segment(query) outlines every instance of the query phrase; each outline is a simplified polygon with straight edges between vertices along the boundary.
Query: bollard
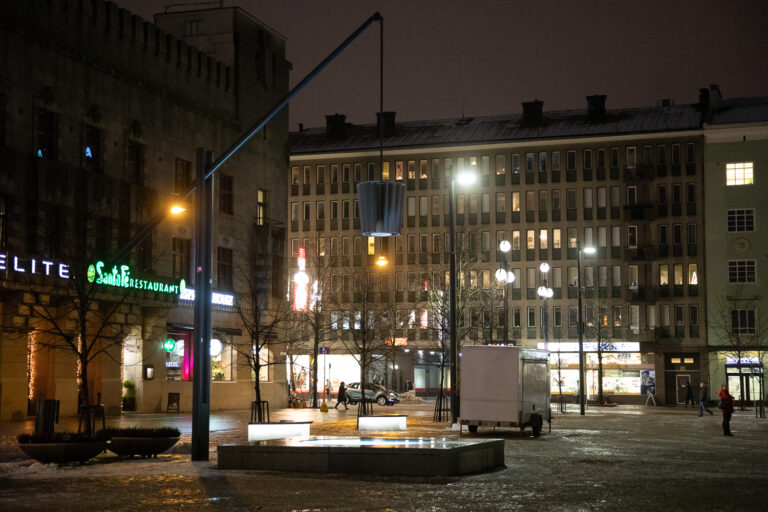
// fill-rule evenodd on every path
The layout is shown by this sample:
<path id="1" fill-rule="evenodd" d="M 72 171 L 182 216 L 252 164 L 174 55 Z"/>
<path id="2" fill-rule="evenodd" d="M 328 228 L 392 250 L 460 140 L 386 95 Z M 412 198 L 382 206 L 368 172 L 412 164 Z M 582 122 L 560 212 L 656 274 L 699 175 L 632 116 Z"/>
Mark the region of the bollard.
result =
<path id="1" fill-rule="evenodd" d="M 59 401 L 51 399 L 38 400 L 36 405 L 35 428 L 35 434 L 52 435 L 54 431 L 54 424 L 58 423 L 59 405 Z"/>

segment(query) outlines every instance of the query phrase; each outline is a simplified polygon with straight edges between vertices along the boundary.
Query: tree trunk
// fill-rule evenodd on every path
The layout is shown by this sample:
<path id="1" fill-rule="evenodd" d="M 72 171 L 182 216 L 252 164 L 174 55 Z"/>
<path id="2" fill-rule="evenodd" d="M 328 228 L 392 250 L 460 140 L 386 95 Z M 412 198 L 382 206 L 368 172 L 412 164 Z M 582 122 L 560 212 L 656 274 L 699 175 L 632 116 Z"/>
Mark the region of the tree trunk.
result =
<path id="1" fill-rule="evenodd" d="M 89 404 L 88 367 L 87 358 L 82 354 L 77 357 L 79 358 L 81 369 L 80 373 L 78 414 L 80 418 L 80 425 L 84 421 L 85 424 L 83 434 L 87 436 L 92 435 L 91 410 Z"/>
<path id="2" fill-rule="evenodd" d="M 314 330 L 313 357 L 312 368 L 311 372 L 314 377 L 313 381 L 312 398 L 312 408 L 318 408 L 318 399 L 317 395 L 318 391 L 318 357 L 320 337 L 317 324 L 315 321 Z"/>
<path id="3" fill-rule="evenodd" d="M 598 350 L 597 354 L 598 358 L 598 400 L 600 405 L 604 405 L 603 386 L 603 368 L 602 351 L 600 346 L 600 342 L 598 340 Z"/>

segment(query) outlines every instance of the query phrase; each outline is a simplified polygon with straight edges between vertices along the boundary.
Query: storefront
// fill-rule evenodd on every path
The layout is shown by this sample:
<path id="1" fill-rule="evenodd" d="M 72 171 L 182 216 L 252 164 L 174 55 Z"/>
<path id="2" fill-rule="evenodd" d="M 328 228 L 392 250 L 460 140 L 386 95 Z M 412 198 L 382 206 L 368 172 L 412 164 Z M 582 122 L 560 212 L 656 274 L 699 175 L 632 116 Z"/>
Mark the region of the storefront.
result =
<path id="1" fill-rule="evenodd" d="M 763 380 L 767 354 L 762 351 L 743 351 L 739 354 L 734 350 L 713 352 L 710 356 L 710 368 L 712 368 L 711 386 L 712 394 L 719 390 L 723 383 L 727 383 L 730 394 L 738 401 L 744 400 L 745 405 L 753 405 L 760 397 L 767 398 L 764 379 Z"/>
<path id="2" fill-rule="evenodd" d="M 602 356 L 602 385 L 604 397 L 616 402 L 633 403 L 641 403 L 648 391 L 655 395 L 655 386 L 656 378 L 654 365 L 643 361 L 638 342 L 603 342 L 599 354 L 596 342 L 583 342 L 583 349 L 585 356 L 585 382 L 587 399 L 596 400 L 599 393 L 599 360 Z M 549 344 L 539 343 L 538 348 L 550 351 L 551 388 L 553 396 L 570 395 L 575 399 L 579 388 L 579 355 L 577 342 L 554 342 Z"/>

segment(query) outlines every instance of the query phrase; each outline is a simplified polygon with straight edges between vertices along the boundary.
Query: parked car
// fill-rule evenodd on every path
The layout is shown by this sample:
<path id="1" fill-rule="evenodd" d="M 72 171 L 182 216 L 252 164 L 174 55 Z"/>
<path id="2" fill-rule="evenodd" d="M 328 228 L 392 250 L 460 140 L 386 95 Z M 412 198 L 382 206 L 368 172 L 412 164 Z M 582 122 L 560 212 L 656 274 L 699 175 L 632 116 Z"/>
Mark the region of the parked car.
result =
<path id="1" fill-rule="evenodd" d="M 365 396 L 368 401 L 374 401 L 380 405 L 393 405 L 399 402 L 399 396 L 395 393 L 379 385 L 370 383 L 366 383 L 365 388 Z M 355 382 L 347 385 L 346 390 L 348 402 L 353 405 L 360 401 L 362 397 L 359 382 Z"/>

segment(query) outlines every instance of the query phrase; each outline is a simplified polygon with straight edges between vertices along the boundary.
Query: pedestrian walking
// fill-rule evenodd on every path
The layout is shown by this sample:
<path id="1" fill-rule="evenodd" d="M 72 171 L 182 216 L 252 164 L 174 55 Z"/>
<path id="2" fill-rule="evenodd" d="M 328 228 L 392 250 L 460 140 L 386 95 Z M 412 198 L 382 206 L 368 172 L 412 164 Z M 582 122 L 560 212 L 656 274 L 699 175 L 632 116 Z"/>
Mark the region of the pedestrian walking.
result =
<path id="1" fill-rule="evenodd" d="M 713 416 L 713 412 L 706 406 L 706 401 L 708 397 L 708 391 L 706 385 L 702 382 L 700 383 L 699 402 L 700 405 L 699 410 L 699 417 L 703 417 L 704 410 L 712 416 Z"/>
<path id="2" fill-rule="evenodd" d="M 339 404 L 343 403 L 345 408 L 348 409 L 346 391 L 345 384 L 344 381 L 340 382 L 337 394 L 337 401 L 333 409 L 338 409 Z"/>
<path id="3" fill-rule="evenodd" d="M 695 405 L 691 384 L 690 380 L 688 380 L 685 387 L 686 387 L 685 407 L 687 408 L 689 401 L 690 401 L 692 409 Z"/>
<path id="4" fill-rule="evenodd" d="M 325 388 L 326 400 L 330 402 L 331 396 L 331 390 L 332 390 L 330 378 L 326 380 Z"/>
<path id="5" fill-rule="evenodd" d="M 733 436 L 730 430 L 730 421 L 734 410 L 733 403 L 734 397 L 729 394 L 727 384 L 723 384 L 718 393 L 720 400 L 718 407 L 720 408 L 723 416 L 722 426 L 723 428 L 724 436 Z"/>

